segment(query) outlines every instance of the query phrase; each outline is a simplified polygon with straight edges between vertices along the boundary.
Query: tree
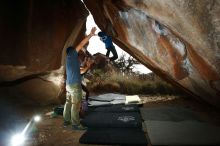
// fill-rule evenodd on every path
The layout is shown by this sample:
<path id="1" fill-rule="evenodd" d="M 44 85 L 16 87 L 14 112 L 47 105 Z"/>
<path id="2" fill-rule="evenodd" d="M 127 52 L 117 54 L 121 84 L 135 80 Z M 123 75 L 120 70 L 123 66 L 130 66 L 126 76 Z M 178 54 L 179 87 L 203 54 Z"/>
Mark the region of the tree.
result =
<path id="1" fill-rule="evenodd" d="M 137 60 L 132 57 L 133 56 L 125 57 L 127 56 L 123 53 L 119 58 L 118 60 L 114 62 L 114 66 L 119 69 L 122 73 L 133 73 L 133 69 L 135 68 L 134 65 L 136 64 L 140 64 Z"/>

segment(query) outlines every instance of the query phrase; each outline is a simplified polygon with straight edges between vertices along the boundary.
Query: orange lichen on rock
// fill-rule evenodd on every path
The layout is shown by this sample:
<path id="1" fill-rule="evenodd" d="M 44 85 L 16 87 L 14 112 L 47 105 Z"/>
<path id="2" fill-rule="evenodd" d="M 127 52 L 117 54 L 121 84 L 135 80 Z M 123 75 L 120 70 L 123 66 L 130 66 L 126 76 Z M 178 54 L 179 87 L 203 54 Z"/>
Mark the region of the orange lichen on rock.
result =
<path id="1" fill-rule="evenodd" d="M 176 51 L 176 50 L 170 43 L 166 37 L 162 35 L 160 35 L 160 38 L 159 36 L 158 40 L 163 47 L 165 49 L 166 49 L 169 55 L 172 62 L 173 70 L 173 72 L 175 79 L 180 80 L 188 76 L 188 74 L 184 68 L 183 68 L 181 64 L 182 64 L 183 58 L 180 53 Z"/>

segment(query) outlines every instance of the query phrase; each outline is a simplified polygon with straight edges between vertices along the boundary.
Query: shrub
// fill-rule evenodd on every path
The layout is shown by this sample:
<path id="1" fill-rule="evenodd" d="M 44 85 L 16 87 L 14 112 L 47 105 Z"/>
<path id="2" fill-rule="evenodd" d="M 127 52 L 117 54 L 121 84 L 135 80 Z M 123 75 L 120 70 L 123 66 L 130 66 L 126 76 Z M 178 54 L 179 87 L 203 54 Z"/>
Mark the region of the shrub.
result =
<path id="1" fill-rule="evenodd" d="M 168 83 L 162 80 L 157 78 L 156 81 L 148 80 L 149 79 L 142 80 L 137 76 L 132 75 L 112 74 L 107 74 L 100 71 L 96 71 L 94 78 L 91 80 L 93 80 L 89 86 L 89 89 L 96 93 L 113 92 L 118 92 L 122 94 L 182 94 L 182 92 L 181 92 Z"/>

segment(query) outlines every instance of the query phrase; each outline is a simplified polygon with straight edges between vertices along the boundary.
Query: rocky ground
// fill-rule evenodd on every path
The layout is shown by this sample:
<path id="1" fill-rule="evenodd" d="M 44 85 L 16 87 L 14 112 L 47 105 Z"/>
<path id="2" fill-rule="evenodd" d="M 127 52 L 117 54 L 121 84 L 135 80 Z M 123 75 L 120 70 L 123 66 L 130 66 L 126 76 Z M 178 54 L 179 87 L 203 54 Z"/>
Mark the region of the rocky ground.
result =
<path id="1" fill-rule="evenodd" d="M 45 106 L 20 106 L 19 102 L 9 103 L 3 101 L 4 105 L 1 111 L 2 111 L 0 115 L 1 121 L 1 141 L 3 144 L 0 143 L 0 145 L 4 145 L 9 143 L 10 138 L 16 128 L 19 132 L 19 125 L 20 127 L 20 131 L 22 126 L 25 127 L 25 123 L 27 124 L 30 119 L 36 114 L 42 114 L 42 120 L 31 128 L 31 134 L 26 141 L 26 146 L 83 146 L 83 144 L 79 144 L 79 139 L 83 132 L 84 131 L 72 131 L 71 128 L 63 128 L 62 125 L 63 120 L 62 116 L 51 117 L 47 114 L 52 111 L 52 110 L 55 105 Z M 162 105 L 173 105 L 177 106 L 184 107 L 191 110 L 196 114 L 203 120 L 214 124 L 220 126 L 220 111 L 206 104 L 197 101 L 193 99 L 184 97 L 166 95 L 168 96 L 153 95 L 155 96 L 145 95 L 139 95 L 144 102 L 144 107 L 154 107 Z"/>

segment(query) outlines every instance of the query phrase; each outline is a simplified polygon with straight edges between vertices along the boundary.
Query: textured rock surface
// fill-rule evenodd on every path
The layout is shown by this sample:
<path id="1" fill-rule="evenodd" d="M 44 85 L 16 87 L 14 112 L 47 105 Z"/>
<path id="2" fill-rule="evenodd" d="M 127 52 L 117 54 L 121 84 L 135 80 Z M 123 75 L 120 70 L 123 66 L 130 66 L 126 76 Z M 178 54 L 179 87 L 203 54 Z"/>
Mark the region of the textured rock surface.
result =
<path id="1" fill-rule="evenodd" d="M 80 41 L 84 37 L 86 17 L 88 16 L 88 12 L 80 0 L 76 0 L 72 1 L 68 0 L 42 1 L 35 0 L 21 1 L 12 1 L 4 0 L 0 2 L 1 13 L 0 11 L 0 40 L 1 44 L 0 51 L 0 86 L 3 86 L 0 89 L 1 96 L 9 96 L 13 98 L 21 98 L 24 100 L 29 99 L 37 103 L 48 103 L 53 102 L 59 92 L 60 78 L 61 75 L 58 69 L 60 68 L 62 52 L 63 48 L 69 45 L 74 45 Z"/>
<path id="2" fill-rule="evenodd" d="M 168 0 L 164 1 L 160 0 L 86 0 L 84 1 L 94 17 L 95 21 L 100 28 L 114 37 L 114 41 L 125 50 L 161 77 L 182 88 L 193 95 L 199 97 L 212 104 L 220 107 L 220 23 L 220 1 L 214 0 L 205 0 L 201 1 L 197 0 Z"/>

